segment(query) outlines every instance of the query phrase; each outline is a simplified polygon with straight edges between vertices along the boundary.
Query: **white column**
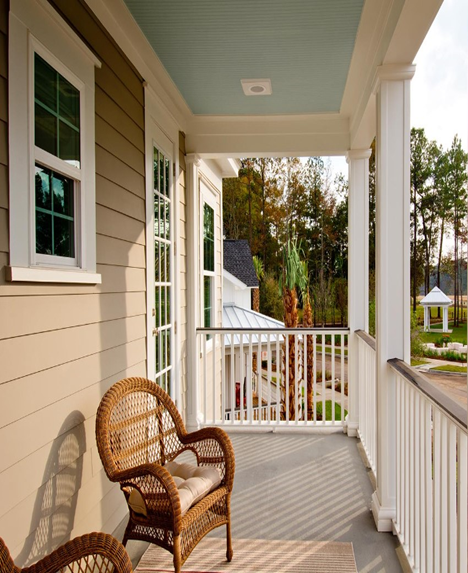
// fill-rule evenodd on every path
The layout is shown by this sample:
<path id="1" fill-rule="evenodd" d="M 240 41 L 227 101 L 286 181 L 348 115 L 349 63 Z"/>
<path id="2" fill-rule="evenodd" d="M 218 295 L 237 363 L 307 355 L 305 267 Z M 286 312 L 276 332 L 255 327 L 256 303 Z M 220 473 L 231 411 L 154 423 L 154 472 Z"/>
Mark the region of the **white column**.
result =
<path id="1" fill-rule="evenodd" d="M 371 153 L 370 149 L 350 150 L 347 154 L 347 160 L 349 167 L 348 241 L 348 323 L 350 331 L 348 343 L 348 383 L 349 395 L 348 399 L 349 409 L 347 427 L 348 436 L 356 436 L 359 425 L 359 380 L 358 341 L 355 331 L 359 329 L 368 332 L 368 301 L 369 279 L 369 160 Z"/>
<path id="2" fill-rule="evenodd" d="M 430 329 L 430 307 L 424 306 L 424 331 L 429 331 Z"/>
<path id="3" fill-rule="evenodd" d="M 186 190 L 187 212 L 187 308 L 187 414 L 186 425 L 189 432 L 198 429 L 200 417 L 199 411 L 198 356 L 198 346 L 196 330 L 199 324 L 199 237 L 198 212 L 199 180 L 198 171 L 200 164 L 200 158 L 195 154 L 187 154 L 186 159 Z"/>
<path id="4" fill-rule="evenodd" d="M 372 498 L 372 509 L 378 531 L 390 531 L 396 514 L 396 463 L 395 430 L 396 409 L 395 398 L 395 378 L 387 362 L 390 358 L 398 358 L 410 362 L 410 82 L 415 70 L 413 65 L 387 65 L 379 68 L 374 90 L 377 96 L 376 189 L 376 363 L 377 385 L 377 489 Z"/>
<path id="5" fill-rule="evenodd" d="M 449 307 L 445 306 L 443 308 L 443 330 L 444 332 L 448 332 L 448 308 Z"/>

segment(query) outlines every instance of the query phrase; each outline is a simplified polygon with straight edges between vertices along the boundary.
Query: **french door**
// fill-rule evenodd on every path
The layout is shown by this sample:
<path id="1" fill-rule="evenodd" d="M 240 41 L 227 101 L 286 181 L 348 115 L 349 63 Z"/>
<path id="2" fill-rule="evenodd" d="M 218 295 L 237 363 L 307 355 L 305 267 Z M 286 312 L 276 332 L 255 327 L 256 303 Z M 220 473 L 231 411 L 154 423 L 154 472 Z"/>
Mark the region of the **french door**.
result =
<path id="1" fill-rule="evenodd" d="M 154 210 L 154 304 L 153 313 L 154 327 L 152 332 L 154 339 L 155 365 L 155 380 L 171 397 L 173 388 L 171 384 L 172 370 L 171 344 L 173 336 L 172 305 L 172 244 L 172 183 L 171 178 L 172 162 L 161 150 L 153 145 L 153 188 Z"/>

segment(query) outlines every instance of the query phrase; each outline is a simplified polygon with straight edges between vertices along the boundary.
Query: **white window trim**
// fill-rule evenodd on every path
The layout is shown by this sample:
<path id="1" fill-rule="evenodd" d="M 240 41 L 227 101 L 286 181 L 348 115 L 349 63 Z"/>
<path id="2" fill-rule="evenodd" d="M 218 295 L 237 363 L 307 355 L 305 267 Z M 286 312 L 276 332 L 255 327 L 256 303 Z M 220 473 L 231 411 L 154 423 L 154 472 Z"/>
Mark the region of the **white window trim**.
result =
<path id="1" fill-rule="evenodd" d="M 207 275 L 212 278 L 211 307 L 211 312 L 212 322 L 211 327 L 216 327 L 217 307 L 217 299 L 216 295 L 217 281 L 217 257 L 216 250 L 218 238 L 216 228 L 216 221 L 219 216 L 218 209 L 217 198 L 215 193 L 211 186 L 204 178 L 199 177 L 200 201 L 200 209 L 199 207 L 200 223 L 199 231 L 200 237 L 200 301 L 200 317 L 201 327 L 204 327 L 204 279 Z M 204 268 L 204 205 L 205 203 L 213 209 L 214 217 L 214 271 L 206 271 Z M 207 351 L 210 351 L 212 347 L 212 338 L 207 343 Z"/>
<path id="2" fill-rule="evenodd" d="M 171 166 L 169 174 L 169 196 L 171 203 L 170 226 L 171 230 L 170 253 L 170 272 L 171 294 L 170 314 L 171 334 L 170 346 L 171 366 L 171 397 L 177 402 L 180 390 L 179 386 L 176 353 L 178 335 L 176 331 L 177 315 L 177 284 L 176 257 L 174 246 L 177 240 L 176 209 L 178 195 L 173 170 L 175 151 L 174 143 L 168 138 L 151 117 L 151 113 L 147 113 L 145 121 L 145 163 L 146 185 L 146 249 L 147 271 L 146 275 L 147 297 L 147 377 L 151 380 L 155 380 L 156 374 L 156 362 L 154 349 L 155 343 L 153 331 L 154 326 L 155 296 L 155 282 L 154 271 L 150 272 L 155 267 L 154 234 L 155 215 L 154 211 L 153 186 L 153 151 L 156 147 L 170 162 Z"/>
<path id="3" fill-rule="evenodd" d="M 96 242 L 94 98 L 95 85 L 93 69 L 101 63 L 50 5 L 46 0 L 11 0 L 9 26 L 9 113 L 10 179 L 10 265 L 7 276 L 12 281 L 82 283 L 95 284 L 101 282 L 101 275 L 96 272 Z M 76 215 L 75 252 L 78 258 L 76 266 L 70 266 L 70 259 L 64 260 L 59 257 L 36 256 L 34 240 L 35 231 L 34 190 L 34 161 L 46 153 L 34 147 L 34 99 L 32 75 L 34 51 L 41 56 L 74 85 L 80 89 L 80 110 L 81 170 L 74 168 L 47 154 L 46 165 L 77 180 L 80 188 L 76 202 Z"/>

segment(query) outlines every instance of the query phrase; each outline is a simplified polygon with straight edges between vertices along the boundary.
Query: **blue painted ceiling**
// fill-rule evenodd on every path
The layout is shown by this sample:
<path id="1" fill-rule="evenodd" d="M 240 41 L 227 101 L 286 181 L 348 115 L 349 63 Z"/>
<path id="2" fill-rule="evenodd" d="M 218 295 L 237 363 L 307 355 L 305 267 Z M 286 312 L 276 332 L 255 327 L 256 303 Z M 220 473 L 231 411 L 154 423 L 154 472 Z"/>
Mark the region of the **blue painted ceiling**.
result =
<path id="1" fill-rule="evenodd" d="M 303 114 L 339 112 L 362 10 L 364 0 L 124 0 L 133 16 L 194 114 L 248 115 L 277 114 Z M 271 78 L 273 94 L 269 96 L 244 96 L 240 79 L 258 79 Z"/>

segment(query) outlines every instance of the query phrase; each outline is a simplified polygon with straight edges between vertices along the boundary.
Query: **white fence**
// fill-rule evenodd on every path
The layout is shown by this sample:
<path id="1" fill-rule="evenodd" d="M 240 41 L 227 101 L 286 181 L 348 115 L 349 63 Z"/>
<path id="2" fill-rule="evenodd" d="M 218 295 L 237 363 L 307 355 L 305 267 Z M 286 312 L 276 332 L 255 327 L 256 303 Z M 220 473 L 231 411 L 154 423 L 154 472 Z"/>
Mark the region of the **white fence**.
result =
<path id="1" fill-rule="evenodd" d="M 394 359 L 389 362 L 396 373 L 396 456 L 397 500 L 395 528 L 413 570 L 430 573 L 467 573 L 467 471 L 467 414 L 463 408 L 440 391 L 402 361 Z"/>
<path id="2" fill-rule="evenodd" d="M 243 427 L 247 429 L 277 427 L 344 427 L 348 408 L 347 389 L 347 340 L 349 331 L 345 329 L 239 329 L 225 329 L 203 328 L 197 330 L 200 359 L 198 363 L 198 396 L 203 425 L 214 425 Z"/>
<path id="3" fill-rule="evenodd" d="M 359 388 L 359 426 L 358 433 L 370 466 L 376 478 L 377 476 L 377 408 L 376 359 L 375 340 L 368 334 L 363 331 L 357 331 L 358 340 Z"/>

